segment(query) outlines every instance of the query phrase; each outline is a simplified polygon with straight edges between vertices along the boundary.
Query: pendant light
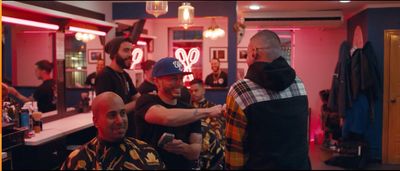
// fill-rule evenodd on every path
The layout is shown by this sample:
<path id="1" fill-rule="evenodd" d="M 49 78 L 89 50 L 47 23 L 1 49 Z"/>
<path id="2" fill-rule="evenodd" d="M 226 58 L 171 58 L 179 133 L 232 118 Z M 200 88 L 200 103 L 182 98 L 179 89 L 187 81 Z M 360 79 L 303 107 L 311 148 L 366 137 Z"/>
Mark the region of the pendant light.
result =
<path id="1" fill-rule="evenodd" d="M 157 18 L 159 16 L 167 13 L 168 11 L 168 1 L 146 1 L 146 12 L 153 15 Z"/>
<path id="2" fill-rule="evenodd" d="M 193 24 L 194 14 L 194 7 L 189 4 L 191 3 L 185 2 L 178 8 L 178 19 L 180 24 L 186 29 L 190 26 L 189 25 Z"/>

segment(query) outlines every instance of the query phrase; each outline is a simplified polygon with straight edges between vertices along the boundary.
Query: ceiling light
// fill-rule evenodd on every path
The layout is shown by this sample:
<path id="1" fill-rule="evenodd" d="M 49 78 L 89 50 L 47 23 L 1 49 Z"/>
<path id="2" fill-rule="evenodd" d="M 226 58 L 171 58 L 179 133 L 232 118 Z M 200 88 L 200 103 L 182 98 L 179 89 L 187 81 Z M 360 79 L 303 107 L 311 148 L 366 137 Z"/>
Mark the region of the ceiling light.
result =
<path id="1" fill-rule="evenodd" d="M 180 23 L 184 28 L 185 29 L 187 29 L 189 25 L 193 24 L 194 14 L 194 7 L 189 4 L 191 3 L 185 2 L 178 8 L 178 19 Z"/>
<path id="2" fill-rule="evenodd" d="M 215 18 L 212 18 L 211 26 L 209 27 L 208 28 L 208 29 L 203 32 L 203 36 L 206 38 L 210 38 L 210 39 L 214 40 L 220 37 L 223 37 L 225 35 L 225 31 L 219 27 L 216 23 Z"/>
<path id="3" fill-rule="evenodd" d="M 79 32 L 93 34 L 101 36 L 105 36 L 106 34 L 105 32 L 94 30 L 82 28 L 77 27 L 69 26 L 69 31 Z"/>
<path id="4" fill-rule="evenodd" d="M 351 1 L 349 0 L 342 0 L 339 2 L 344 3 L 349 3 Z"/>
<path id="5" fill-rule="evenodd" d="M 260 6 L 258 5 L 251 5 L 250 4 L 249 9 L 254 10 L 259 10 L 260 8 Z"/>
<path id="6" fill-rule="evenodd" d="M 168 1 L 146 1 L 146 12 L 153 15 L 157 18 L 159 16 L 167 13 L 168 11 Z"/>
<path id="7" fill-rule="evenodd" d="M 91 40 L 95 39 L 95 35 L 94 34 L 86 33 L 77 32 L 75 35 L 75 37 L 78 41 L 82 41 L 86 43 Z"/>
<path id="8" fill-rule="evenodd" d="M 59 26 L 54 24 L 50 24 L 41 22 L 39 22 L 28 20 L 16 18 L 4 16 L 2 16 L 2 21 L 5 22 L 16 24 L 25 25 L 29 26 L 42 28 L 54 30 L 58 30 L 59 28 Z"/>

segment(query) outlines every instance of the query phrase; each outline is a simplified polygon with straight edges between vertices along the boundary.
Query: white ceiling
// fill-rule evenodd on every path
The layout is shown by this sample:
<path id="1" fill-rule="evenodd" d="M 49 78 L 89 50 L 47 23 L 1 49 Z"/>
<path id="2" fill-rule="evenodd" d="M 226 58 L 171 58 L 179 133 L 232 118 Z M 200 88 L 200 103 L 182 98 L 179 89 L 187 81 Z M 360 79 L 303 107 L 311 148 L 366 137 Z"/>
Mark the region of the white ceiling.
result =
<path id="1" fill-rule="evenodd" d="M 237 1 L 237 11 L 238 19 L 243 22 L 245 18 L 257 18 L 262 19 L 257 21 L 248 21 L 244 22 L 247 28 L 279 27 L 294 27 L 292 26 L 303 27 L 313 26 L 322 27 L 340 27 L 352 16 L 368 8 L 400 7 L 400 1 L 352 1 L 348 3 L 341 3 L 338 1 L 326 1 L 319 0 L 315 1 Z M 283 20 L 279 21 L 263 20 L 263 18 L 275 18 L 286 17 L 290 18 L 305 17 L 326 17 L 341 16 L 343 20 L 329 20 L 307 21 L 287 21 Z M 250 10 L 249 5 L 258 5 L 262 8 L 258 10 Z"/>
<path id="2" fill-rule="evenodd" d="M 237 1 L 238 11 L 238 16 L 242 15 L 246 16 L 247 13 L 272 12 L 282 12 L 305 11 L 316 11 L 337 10 L 341 10 L 345 18 L 346 19 L 355 14 L 367 8 L 397 7 L 400 7 L 400 1 L 384 1 L 380 0 L 374 1 L 352 1 L 348 3 L 341 3 L 338 1 L 326 1 L 319 0 L 315 1 Z M 261 5 L 261 9 L 257 11 L 251 11 L 248 7 L 254 4 Z"/>

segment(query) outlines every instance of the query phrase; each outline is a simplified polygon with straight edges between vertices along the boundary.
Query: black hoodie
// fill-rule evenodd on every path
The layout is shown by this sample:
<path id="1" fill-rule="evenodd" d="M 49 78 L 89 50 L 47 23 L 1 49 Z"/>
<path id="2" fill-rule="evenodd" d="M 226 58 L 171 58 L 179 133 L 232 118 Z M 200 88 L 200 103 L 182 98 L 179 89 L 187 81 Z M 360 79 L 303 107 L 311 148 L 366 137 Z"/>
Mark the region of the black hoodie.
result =
<path id="1" fill-rule="evenodd" d="M 290 67 L 284 58 L 280 57 L 271 63 L 261 62 L 257 62 L 251 65 L 245 78 L 235 83 L 227 96 L 233 96 L 236 102 L 244 112 L 246 116 L 246 135 L 243 140 L 243 147 L 247 157 L 244 169 L 311 169 L 308 154 L 307 126 L 308 120 L 308 102 L 307 97 L 303 83 L 296 75 L 294 69 Z"/>
<path id="2" fill-rule="evenodd" d="M 294 69 L 291 68 L 283 57 L 280 57 L 270 63 L 262 62 L 256 62 L 250 66 L 245 78 L 249 79 L 259 85 L 267 89 L 274 91 L 281 91 L 289 87 L 294 81 L 296 77 L 296 73 L 295 73 Z"/>

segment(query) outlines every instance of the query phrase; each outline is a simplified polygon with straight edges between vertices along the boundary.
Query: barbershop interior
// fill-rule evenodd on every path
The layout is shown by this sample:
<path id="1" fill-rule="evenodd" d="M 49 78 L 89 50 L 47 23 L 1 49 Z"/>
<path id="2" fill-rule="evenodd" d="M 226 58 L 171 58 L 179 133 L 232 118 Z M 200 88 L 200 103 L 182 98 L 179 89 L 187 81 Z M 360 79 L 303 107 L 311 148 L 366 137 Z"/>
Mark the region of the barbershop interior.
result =
<path id="1" fill-rule="evenodd" d="M 200 170 L 263 169 L 340 170 L 355 169 L 400 170 L 400 43 L 400 1 L 330 1 L 2 1 L 2 54 L 2 132 L 2 170 L 72 170 L 79 169 L 102 170 L 130 170 L 187 169 Z"/>

